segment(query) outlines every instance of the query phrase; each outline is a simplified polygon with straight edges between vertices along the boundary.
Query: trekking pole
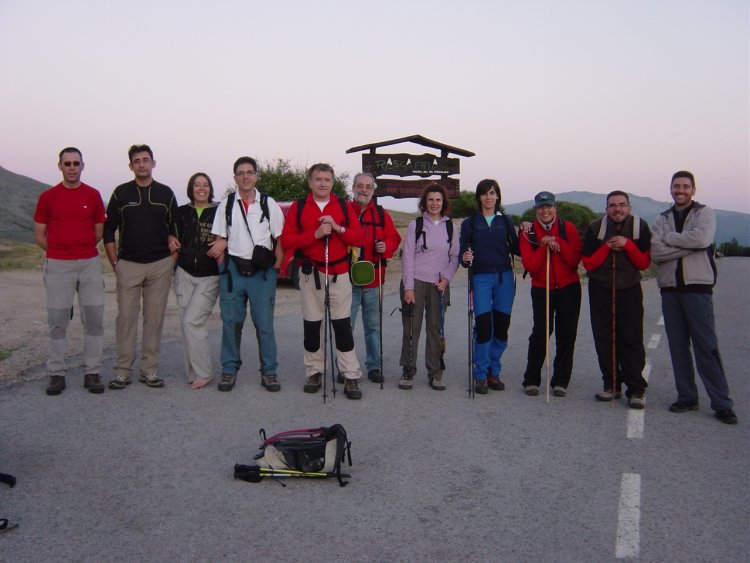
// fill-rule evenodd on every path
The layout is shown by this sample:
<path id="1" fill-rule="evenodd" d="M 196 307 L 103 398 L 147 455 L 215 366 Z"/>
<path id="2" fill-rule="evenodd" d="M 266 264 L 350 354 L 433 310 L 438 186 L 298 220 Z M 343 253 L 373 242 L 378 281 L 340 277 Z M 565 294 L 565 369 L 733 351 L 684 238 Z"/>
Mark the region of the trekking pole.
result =
<path id="1" fill-rule="evenodd" d="M 324 301 L 324 340 L 323 345 L 324 361 L 324 365 L 322 377 L 323 381 L 323 400 L 325 405 L 327 395 L 328 352 L 329 327 L 330 317 L 329 286 L 328 271 L 329 273 L 329 236 L 324 236 Z M 332 384 L 335 398 L 335 379 Z"/>
<path id="2" fill-rule="evenodd" d="M 382 275 L 383 261 L 382 255 L 380 253 L 378 263 L 378 289 L 379 311 L 379 341 L 380 363 L 380 372 L 381 378 L 380 385 L 380 389 L 383 390 L 384 380 L 383 345 L 383 287 L 382 289 L 383 279 Z"/>
<path id="3" fill-rule="evenodd" d="M 445 370 L 444 356 L 446 349 L 446 343 L 444 325 L 445 316 L 444 315 L 444 308 L 445 302 L 444 293 L 441 291 L 439 291 L 440 322 L 441 350 L 441 359 L 440 361 L 442 370 Z M 442 281 L 442 275 L 443 274 L 439 273 L 439 282 Z"/>
<path id="4" fill-rule="evenodd" d="M 413 360 L 413 335 L 414 313 L 414 303 L 409 303 L 407 306 L 407 313 L 409 316 L 409 351 L 408 368 L 410 372 L 412 370 Z"/>
<path id="5" fill-rule="evenodd" d="M 617 364 L 618 364 L 616 356 L 616 254 L 612 251 L 611 286 L 611 314 L 612 318 L 611 337 L 611 353 L 612 357 L 611 364 L 611 368 L 612 372 L 611 376 L 612 384 L 612 408 L 615 408 L 616 398 L 616 376 Z"/>
<path id="6" fill-rule="evenodd" d="M 549 295 L 550 291 L 550 249 L 547 245 L 546 252 L 546 274 L 545 297 L 545 347 L 546 369 L 546 402 L 549 403 L 550 397 L 550 381 L 549 344 L 550 340 L 549 327 L 550 323 L 549 319 L 550 309 L 550 299 Z"/>
<path id="7" fill-rule="evenodd" d="M 467 298 L 468 320 L 468 362 L 469 386 L 468 390 L 469 398 L 475 398 L 474 377 L 474 370 L 473 357 L 474 347 L 472 331 L 473 331 L 473 318 L 474 314 L 473 301 L 473 261 L 469 264 L 468 273 Z M 471 252 L 471 247 L 467 249 Z"/>

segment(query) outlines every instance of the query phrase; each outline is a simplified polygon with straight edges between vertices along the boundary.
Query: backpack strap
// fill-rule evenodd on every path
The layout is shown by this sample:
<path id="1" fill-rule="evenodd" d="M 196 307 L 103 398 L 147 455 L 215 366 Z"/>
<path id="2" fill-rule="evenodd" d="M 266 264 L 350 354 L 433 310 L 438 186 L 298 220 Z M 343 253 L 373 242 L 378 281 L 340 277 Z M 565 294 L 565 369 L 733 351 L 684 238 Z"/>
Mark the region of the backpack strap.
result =
<path id="1" fill-rule="evenodd" d="M 306 195 L 301 197 L 296 200 L 297 206 L 297 224 L 300 231 L 302 230 L 301 219 L 304 207 L 306 202 L 307 197 Z M 348 229 L 350 222 L 348 210 L 348 205 L 345 199 L 339 196 L 335 196 L 338 200 L 344 216 L 344 226 Z"/>
<path id="2" fill-rule="evenodd" d="M 423 237 L 423 242 L 422 246 L 423 250 L 427 250 L 428 248 L 426 244 L 426 234 L 424 230 L 424 216 L 420 216 L 415 219 L 415 243 L 419 243 L 419 238 Z M 452 221 L 449 217 L 446 223 L 446 229 L 448 237 L 449 253 L 452 247 L 452 244 L 454 225 Z"/>

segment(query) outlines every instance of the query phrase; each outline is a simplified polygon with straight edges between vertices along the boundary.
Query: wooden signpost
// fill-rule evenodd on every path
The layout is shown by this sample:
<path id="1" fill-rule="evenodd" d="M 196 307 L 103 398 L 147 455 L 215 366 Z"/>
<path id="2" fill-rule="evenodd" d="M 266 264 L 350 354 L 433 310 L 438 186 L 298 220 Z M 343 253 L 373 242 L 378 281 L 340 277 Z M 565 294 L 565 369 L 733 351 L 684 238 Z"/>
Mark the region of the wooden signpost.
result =
<path id="1" fill-rule="evenodd" d="M 420 135 L 411 136 L 353 147 L 347 150 L 347 154 L 366 150 L 370 151 L 362 155 L 362 170 L 371 174 L 376 178 L 377 187 L 375 195 L 402 198 L 420 197 L 424 188 L 432 184 L 442 185 L 450 199 L 459 197 L 460 179 L 448 177 L 460 173 L 460 162 L 458 158 L 449 158 L 450 154 L 467 157 L 475 156 L 473 152 L 428 139 Z M 413 143 L 439 150 L 440 154 L 423 153 L 419 155 L 404 153 L 376 153 L 377 148 L 403 143 Z M 400 178 L 417 175 L 421 179 L 411 180 L 394 179 L 388 176 L 396 176 Z"/>

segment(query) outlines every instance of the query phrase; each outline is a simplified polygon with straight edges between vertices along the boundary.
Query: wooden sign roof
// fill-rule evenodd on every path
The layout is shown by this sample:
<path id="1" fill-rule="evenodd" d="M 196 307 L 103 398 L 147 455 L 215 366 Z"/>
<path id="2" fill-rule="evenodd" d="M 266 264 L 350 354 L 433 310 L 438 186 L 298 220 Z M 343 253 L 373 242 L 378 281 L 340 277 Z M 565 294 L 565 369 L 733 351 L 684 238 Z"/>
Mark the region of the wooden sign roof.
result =
<path id="1" fill-rule="evenodd" d="M 362 145 L 350 148 L 345 152 L 348 154 L 365 150 L 369 150 L 374 153 L 376 148 L 409 142 L 432 148 L 441 150 L 446 154 L 455 154 L 461 156 L 468 157 L 475 156 L 475 153 L 461 148 L 455 147 L 429 139 L 420 135 L 411 135 L 411 136 Z"/>

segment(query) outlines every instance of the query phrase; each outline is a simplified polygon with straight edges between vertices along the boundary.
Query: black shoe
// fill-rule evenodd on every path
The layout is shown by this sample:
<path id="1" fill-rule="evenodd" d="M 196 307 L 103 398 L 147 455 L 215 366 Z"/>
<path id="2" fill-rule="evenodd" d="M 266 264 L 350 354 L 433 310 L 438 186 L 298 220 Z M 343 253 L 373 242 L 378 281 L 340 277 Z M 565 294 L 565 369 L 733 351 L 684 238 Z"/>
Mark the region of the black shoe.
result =
<path id="1" fill-rule="evenodd" d="M 505 390 L 505 384 L 500 380 L 498 376 L 488 376 L 487 380 L 487 384 L 490 389 L 497 391 L 501 391 Z"/>
<path id="2" fill-rule="evenodd" d="M 104 392 L 104 387 L 102 383 L 98 374 L 85 374 L 84 379 L 84 387 L 91 393 L 96 394 L 100 394 Z"/>
<path id="3" fill-rule="evenodd" d="M 280 391 L 280 385 L 276 375 L 265 375 L 261 377 L 261 384 L 267 391 L 272 392 L 276 392 Z"/>
<path id="4" fill-rule="evenodd" d="M 236 375 L 232 374 L 222 374 L 221 378 L 218 384 L 218 390 L 225 392 L 231 391 L 235 385 L 236 379 Z"/>
<path id="5" fill-rule="evenodd" d="M 675 413 L 682 413 L 694 410 L 699 410 L 698 402 L 677 401 L 669 406 L 669 411 Z"/>
<path id="6" fill-rule="evenodd" d="M 723 409 L 715 412 L 714 416 L 722 422 L 726 424 L 737 424 L 738 420 L 736 415 L 732 409 Z"/>
<path id="7" fill-rule="evenodd" d="M 357 400 L 362 398 L 362 393 L 358 386 L 359 379 L 346 379 L 344 386 L 344 393 L 347 398 L 353 400 Z"/>
<path id="8" fill-rule="evenodd" d="M 318 372 L 307 378 L 303 390 L 307 393 L 317 393 L 321 386 L 322 374 Z"/>
<path id="9" fill-rule="evenodd" d="M 60 395 L 66 387 L 66 383 L 65 376 L 59 375 L 50 376 L 49 384 L 46 390 L 46 394 L 52 396 Z"/>
<path id="10" fill-rule="evenodd" d="M 343 385 L 345 383 L 345 379 L 344 375 L 340 372 L 337 373 L 336 382 Z"/>
<path id="11" fill-rule="evenodd" d="M 373 369 L 368 372 L 368 379 L 373 382 L 376 383 L 382 383 L 383 381 L 383 376 L 380 370 L 381 369 Z"/>
<path id="12" fill-rule="evenodd" d="M 475 393 L 480 394 L 488 394 L 488 389 L 489 389 L 486 378 L 485 380 L 476 380 L 475 383 Z"/>

